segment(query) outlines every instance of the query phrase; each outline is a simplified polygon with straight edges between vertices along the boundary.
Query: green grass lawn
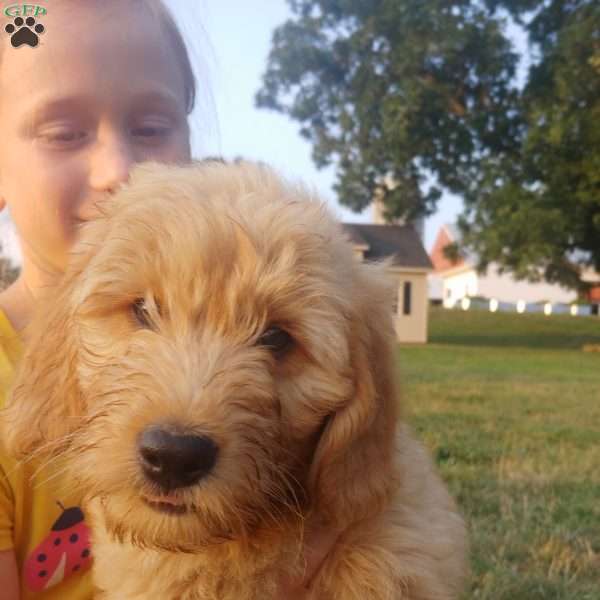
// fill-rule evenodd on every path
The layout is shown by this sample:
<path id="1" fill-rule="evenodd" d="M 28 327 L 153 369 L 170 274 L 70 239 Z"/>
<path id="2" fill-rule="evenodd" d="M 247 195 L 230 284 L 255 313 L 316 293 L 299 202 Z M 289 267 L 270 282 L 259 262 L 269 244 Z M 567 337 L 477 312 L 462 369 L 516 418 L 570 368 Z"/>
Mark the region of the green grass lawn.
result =
<path id="1" fill-rule="evenodd" d="M 581 352 L 583 344 L 600 344 L 600 318 L 464 312 L 433 309 L 430 314 L 430 343 L 425 346 L 401 346 L 398 351 L 406 418 L 412 423 L 431 450 L 469 525 L 472 548 L 472 575 L 465 598 L 504 600 L 600 600 L 600 353 Z"/>

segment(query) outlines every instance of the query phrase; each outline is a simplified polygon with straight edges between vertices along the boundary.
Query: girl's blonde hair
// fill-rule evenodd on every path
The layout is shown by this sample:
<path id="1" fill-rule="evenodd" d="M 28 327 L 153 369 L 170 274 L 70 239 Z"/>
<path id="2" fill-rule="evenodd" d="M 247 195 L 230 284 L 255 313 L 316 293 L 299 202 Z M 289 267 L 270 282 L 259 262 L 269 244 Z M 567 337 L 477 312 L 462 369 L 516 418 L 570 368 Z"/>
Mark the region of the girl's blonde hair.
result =
<path id="1" fill-rule="evenodd" d="M 142 2 L 149 2 L 154 14 L 158 19 L 175 54 L 176 59 L 182 71 L 184 83 L 184 92 L 186 109 L 188 114 L 192 112 L 196 99 L 196 81 L 187 47 L 182 34 L 170 11 L 162 0 L 142 0 Z"/>
<path id="2" fill-rule="evenodd" d="M 172 48 L 177 62 L 182 72 L 184 87 L 184 95 L 186 110 L 188 115 L 192 112 L 196 101 L 196 80 L 187 47 L 182 34 L 173 16 L 163 0 L 132 0 L 132 2 L 146 7 L 150 9 L 150 13 L 158 20 L 159 24 Z M 4 44 L 0 42 L 0 61 L 1 61 L 4 48 Z M 101 0 L 104 4 L 106 0 Z"/>

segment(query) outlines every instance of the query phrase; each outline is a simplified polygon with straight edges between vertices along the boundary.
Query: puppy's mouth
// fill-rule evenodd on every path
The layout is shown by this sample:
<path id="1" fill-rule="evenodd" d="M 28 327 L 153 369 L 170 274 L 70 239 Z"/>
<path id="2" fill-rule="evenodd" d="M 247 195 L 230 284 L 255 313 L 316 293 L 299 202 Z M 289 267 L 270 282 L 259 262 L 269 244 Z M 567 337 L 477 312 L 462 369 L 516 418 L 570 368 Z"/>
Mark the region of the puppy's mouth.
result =
<path id="1" fill-rule="evenodd" d="M 145 494 L 141 497 L 144 503 L 151 508 L 159 513 L 176 516 L 186 514 L 192 510 L 192 508 L 184 503 L 178 496 L 172 493 L 171 493 L 157 495 Z"/>

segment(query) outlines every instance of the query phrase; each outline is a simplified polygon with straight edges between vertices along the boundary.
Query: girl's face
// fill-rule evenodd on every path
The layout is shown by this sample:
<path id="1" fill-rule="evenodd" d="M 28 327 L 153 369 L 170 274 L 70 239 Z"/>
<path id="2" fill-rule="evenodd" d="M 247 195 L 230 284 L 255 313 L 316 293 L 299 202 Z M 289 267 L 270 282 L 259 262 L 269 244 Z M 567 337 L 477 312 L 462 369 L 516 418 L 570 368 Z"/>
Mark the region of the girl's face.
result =
<path id="1" fill-rule="evenodd" d="M 0 205 L 8 204 L 19 235 L 25 266 L 32 264 L 46 272 L 62 272 L 79 223 L 93 217 L 95 203 L 126 179 L 133 163 L 150 159 L 166 162 L 181 162 L 190 160 L 189 137 L 182 72 L 157 20 L 145 10 L 134 10 L 134 3 L 110 0 L 105 2 L 53 2 L 43 20 L 45 30 L 36 49 L 25 45 L 15 49 L 5 40 L 0 68 Z"/>

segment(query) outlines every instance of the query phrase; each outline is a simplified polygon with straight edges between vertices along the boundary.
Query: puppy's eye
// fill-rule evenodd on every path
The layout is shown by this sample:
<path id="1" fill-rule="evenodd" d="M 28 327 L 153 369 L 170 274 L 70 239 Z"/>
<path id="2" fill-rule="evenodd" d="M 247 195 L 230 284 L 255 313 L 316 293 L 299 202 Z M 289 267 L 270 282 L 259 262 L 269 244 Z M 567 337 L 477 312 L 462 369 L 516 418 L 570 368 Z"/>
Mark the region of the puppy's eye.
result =
<path id="1" fill-rule="evenodd" d="M 149 304 L 145 298 L 137 298 L 133 303 L 131 307 L 132 312 L 135 319 L 139 325 L 145 328 L 153 328 L 153 322 Z M 157 302 L 155 302 L 158 314 L 160 314 L 159 306 Z"/>
<path id="2" fill-rule="evenodd" d="M 292 344 L 293 340 L 289 333 L 277 326 L 274 326 L 267 329 L 260 337 L 257 342 L 260 345 L 268 349 L 276 355 L 282 355 Z"/>

